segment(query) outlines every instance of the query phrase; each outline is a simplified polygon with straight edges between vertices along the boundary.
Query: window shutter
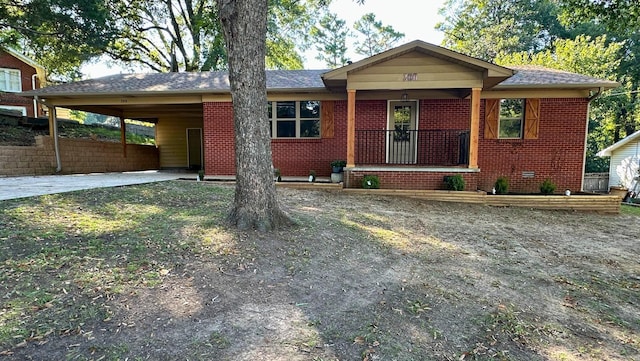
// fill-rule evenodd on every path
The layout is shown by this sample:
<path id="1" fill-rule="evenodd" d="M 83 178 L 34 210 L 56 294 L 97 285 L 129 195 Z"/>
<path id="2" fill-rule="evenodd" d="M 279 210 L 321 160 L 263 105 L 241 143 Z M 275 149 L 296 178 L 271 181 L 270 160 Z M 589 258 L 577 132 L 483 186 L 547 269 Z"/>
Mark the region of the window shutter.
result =
<path id="1" fill-rule="evenodd" d="M 498 139 L 498 123 L 500 111 L 500 99 L 485 99 L 485 120 L 484 139 Z"/>
<path id="2" fill-rule="evenodd" d="M 321 138 L 334 138 L 334 101 L 322 101 L 321 108 Z"/>
<path id="3" fill-rule="evenodd" d="M 525 104 L 524 139 L 538 139 L 539 126 L 540 116 L 540 99 L 526 99 Z"/>

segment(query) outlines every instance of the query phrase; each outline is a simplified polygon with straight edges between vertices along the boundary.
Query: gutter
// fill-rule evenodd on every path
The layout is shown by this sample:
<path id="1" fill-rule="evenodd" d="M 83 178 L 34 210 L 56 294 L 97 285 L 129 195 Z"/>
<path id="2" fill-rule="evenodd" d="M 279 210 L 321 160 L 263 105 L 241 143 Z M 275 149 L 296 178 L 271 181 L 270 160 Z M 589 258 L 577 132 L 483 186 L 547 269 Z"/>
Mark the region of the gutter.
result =
<path id="1" fill-rule="evenodd" d="M 38 96 L 34 96 L 33 102 L 34 118 L 37 118 L 38 116 L 37 104 L 38 102 Z M 32 75 L 32 90 L 34 90 L 36 89 L 36 85 L 37 73 Z"/>
<path id="2" fill-rule="evenodd" d="M 597 98 L 601 96 L 604 90 L 604 86 L 603 88 L 602 86 L 598 88 L 597 92 L 589 97 L 588 100 L 589 103 Z"/>

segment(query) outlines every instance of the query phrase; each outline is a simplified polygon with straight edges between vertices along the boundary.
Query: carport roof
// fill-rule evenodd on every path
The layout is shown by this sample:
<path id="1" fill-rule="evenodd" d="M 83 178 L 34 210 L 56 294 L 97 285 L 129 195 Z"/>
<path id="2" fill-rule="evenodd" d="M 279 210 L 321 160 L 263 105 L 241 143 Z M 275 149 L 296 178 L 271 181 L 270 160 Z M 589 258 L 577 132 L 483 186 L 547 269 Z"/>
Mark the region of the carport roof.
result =
<path id="1" fill-rule="evenodd" d="M 22 95 L 29 96 L 39 96 L 43 97 L 52 96 L 97 95 L 122 94 L 161 94 L 208 93 L 228 93 L 230 89 L 228 74 L 226 71 L 213 71 L 211 72 L 152 73 L 120 74 L 51 86 L 31 91 L 23 92 Z M 266 73 L 267 87 L 270 91 L 315 90 L 326 90 L 320 75 L 329 70 L 268 70 Z"/>

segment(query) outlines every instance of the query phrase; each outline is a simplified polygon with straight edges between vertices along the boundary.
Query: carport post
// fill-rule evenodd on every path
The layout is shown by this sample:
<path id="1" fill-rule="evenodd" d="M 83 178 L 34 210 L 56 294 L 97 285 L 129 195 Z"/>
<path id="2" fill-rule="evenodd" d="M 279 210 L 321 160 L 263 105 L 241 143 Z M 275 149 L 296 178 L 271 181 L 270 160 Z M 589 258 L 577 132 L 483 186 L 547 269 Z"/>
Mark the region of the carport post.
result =
<path id="1" fill-rule="evenodd" d="M 126 126 L 125 119 L 122 117 L 120 117 L 121 137 L 121 141 L 123 148 L 123 155 L 125 159 L 127 156 L 127 152 L 126 133 Z"/>
<path id="2" fill-rule="evenodd" d="M 56 173 L 59 173 L 62 169 L 59 147 L 57 125 L 57 116 L 56 107 L 51 105 L 47 105 L 49 109 L 49 135 L 53 138 L 54 146 L 54 150 L 56 161 Z"/>

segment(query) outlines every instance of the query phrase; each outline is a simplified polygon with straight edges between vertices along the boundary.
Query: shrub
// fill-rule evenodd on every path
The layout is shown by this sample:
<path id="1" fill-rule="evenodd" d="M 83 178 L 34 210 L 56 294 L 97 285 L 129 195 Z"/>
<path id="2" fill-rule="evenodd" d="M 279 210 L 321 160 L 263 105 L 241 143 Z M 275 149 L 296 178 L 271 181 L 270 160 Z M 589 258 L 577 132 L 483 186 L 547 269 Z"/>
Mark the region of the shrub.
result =
<path id="1" fill-rule="evenodd" d="M 459 174 L 455 174 L 457 175 L 450 176 L 446 176 L 444 179 L 447 191 L 448 190 L 459 191 L 463 191 L 465 188 L 465 183 L 464 178 Z"/>
<path id="2" fill-rule="evenodd" d="M 281 172 L 278 168 L 274 168 L 274 177 L 276 181 L 280 182 L 281 180 Z"/>
<path id="3" fill-rule="evenodd" d="M 362 180 L 362 187 L 365 189 L 378 189 L 380 184 L 378 176 L 374 175 L 365 175 Z"/>
<path id="4" fill-rule="evenodd" d="M 540 192 L 543 194 L 548 195 L 553 194 L 556 188 L 556 185 L 550 180 L 552 179 L 547 178 L 541 183 L 540 188 Z"/>
<path id="5" fill-rule="evenodd" d="M 507 178 L 505 177 L 499 177 L 496 181 L 494 186 L 496 191 L 496 194 L 507 194 L 508 192 L 509 183 Z"/>
<path id="6" fill-rule="evenodd" d="M 344 160 L 335 160 L 331 162 L 331 167 L 339 167 L 341 168 L 346 166 L 346 161 Z"/>

